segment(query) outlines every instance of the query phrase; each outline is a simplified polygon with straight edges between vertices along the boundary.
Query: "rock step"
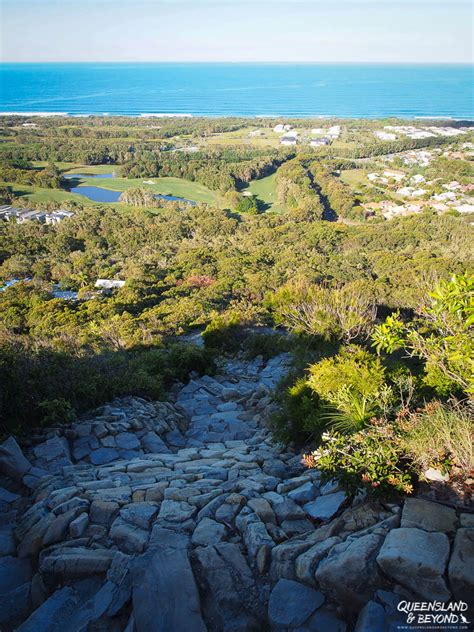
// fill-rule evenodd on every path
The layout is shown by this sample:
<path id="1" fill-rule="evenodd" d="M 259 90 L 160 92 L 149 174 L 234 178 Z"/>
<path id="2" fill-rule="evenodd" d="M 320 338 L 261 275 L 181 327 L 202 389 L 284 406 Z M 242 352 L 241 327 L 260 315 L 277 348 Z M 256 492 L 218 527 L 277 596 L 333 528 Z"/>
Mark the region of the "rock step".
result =
<path id="1" fill-rule="evenodd" d="M 264 421 L 275 408 L 270 394 L 287 368 L 287 355 L 265 361 L 229 361 L 222 366 L 222 375 L 196 377 L 178 391 L 174 403 L 152 402 L 132 397 L 115 400 L 69 428 L 56 429 L 36 438 L 25 456 L 12 437 L 0 446 L 0 507 L 5 510 L 0 525 L 0 605 L 1 630 L 107 629 L 132 631 L 188 629 L 211 632 L 253 630 L 344 631 L 360 610 L 356 632 L 368 632 L 400 624 L 395 588 L 413 596 L 413 600 L 454 598 L 468 600 L 473 593 L 473 517 L 421 499 L 407 499 L 403 508 L 349 500 L 333 481 L 322 484 L 318 472 L 303 469 L 299 454 L 274 444 Z"/>

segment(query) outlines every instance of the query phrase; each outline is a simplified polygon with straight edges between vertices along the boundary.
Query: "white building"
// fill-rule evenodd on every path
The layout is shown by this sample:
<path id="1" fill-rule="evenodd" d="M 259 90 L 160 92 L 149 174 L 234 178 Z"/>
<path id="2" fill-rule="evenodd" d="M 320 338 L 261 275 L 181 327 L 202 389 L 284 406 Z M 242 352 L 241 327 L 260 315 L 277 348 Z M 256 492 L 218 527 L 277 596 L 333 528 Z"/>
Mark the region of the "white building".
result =
<path id="1" fill-rule="evenodd" d="M 338 125 L 334 126 L 332 126 L 328 129 L 327 134 L 329 137 L 333 138 L 337 138 L 340 136 L 341 132 L 341 127 Z"/>
<path id="2" fill-rule="evenodd" d="M 310 142 L 310 146 L 315 147 L 326 146 L 330 145 L 330 140 L 327 138 L 317 138 L 315 139 L 311 139 Z"/>
<path id="3" fill-rule="evenodd" d="M 406 176 L 405 175 L 404 173 L 398 171 L 386 170 L 385 170 L 383 174 L 385 177 L 397 181 L 395 182 L 400 182 L 404 180 Z"/>
<path id="4" fill-rule="evenodd" d="M 397 139 L 397 138 L 396 134 L 382 131 L 375 131 L 374 134 L 376 137 L 383 141 L 393 141 Z"/>
<path id="5" fill-rule="evenodd" d="M 98 279 L 95 283 L 95 287 L 99 289 L 109 290 L 122 288 L 125 284 L 125 281 L 119 280 L 102 279 Z"/>
<path id="6" fill-rule="evenodd" d="M 427 190 L 423 189 L 416 189 L 413 187 L 405 187 L 400 189 L 396 192 L 403 197 L 409 197 L 411 198 L 420 197 L 427 193 Z"/>
<path id="7" fill-rule="evenodd" d="M 463 213 L 474 213 L 474 205 L 472 204 L 462 204 L 454 207 L 458 212 Z"/>

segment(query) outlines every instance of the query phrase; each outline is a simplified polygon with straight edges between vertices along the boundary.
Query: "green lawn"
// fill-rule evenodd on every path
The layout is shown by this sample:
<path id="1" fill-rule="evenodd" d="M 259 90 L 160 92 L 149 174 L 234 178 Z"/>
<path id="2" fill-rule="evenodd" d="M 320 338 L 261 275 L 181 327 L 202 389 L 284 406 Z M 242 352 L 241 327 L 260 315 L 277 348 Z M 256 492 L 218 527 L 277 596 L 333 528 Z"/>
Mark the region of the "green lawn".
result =
<path id="1" fill-rule="evenodd" d="M 367 178 L 367 171 L 363 169 L 349 169 L 341 172 L 341 180 L 350 186 L 351 188 L 356 189 L 362 185 L 370 185 L 371 183 Z"/>
<path id="2" fill-rule="evenodd" d="M 104 179 L 92 178 L 81 178 L 79 186 L 83 185 L 92 186 L 118 191 L 124 191 L 131 188 L 145 188 L 157 194 L 170 195 L 208 204 L 215 205 L 218 203 L 218 193 L 199 183 L 180 178 L 168 177 L 130 179 L 118 177 Z M 108 173 L 113 172 L 114 167 L 101 165 L 96 167 L 88 167 L 76 168 L 68 172 L 68 174 L 77 173 L 85 175 L 90 174 Z M 150 182 L 154 184 L 145 184 L 145 181 Z"/>
<path id="3" fill-rule="evenodd" d="M 69 201 L 75 201 L 81 203 L 85 203 L 94 204 L 91 200 L 81 195 L 62 190 L 56 189 L 41 188 L 39 187 L 8 182 L 0 182 L 0 186 L 7 186 L 11 188 L 15 196 L 24 198 L 33 202 L 55 202 L 59 204 Z"/>
<path id="4" fill-rule="evenodd" d="M 277 201 L 276 184 L 276 171 L 274 174 L 260 179 L 251 181 L 249 185 L 245 190 L 250 192 L 264 204 L 266 208 L 265 210 L 279 213 L 283 213 L 287 211 L 287 209 Z"/>

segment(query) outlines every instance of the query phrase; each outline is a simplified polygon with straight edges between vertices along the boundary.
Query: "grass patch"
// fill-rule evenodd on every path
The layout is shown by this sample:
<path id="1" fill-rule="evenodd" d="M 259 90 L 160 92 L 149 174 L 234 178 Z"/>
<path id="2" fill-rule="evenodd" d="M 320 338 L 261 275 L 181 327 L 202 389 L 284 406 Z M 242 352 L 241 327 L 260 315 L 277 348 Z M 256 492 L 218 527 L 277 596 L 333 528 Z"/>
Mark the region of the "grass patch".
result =
<path id="1" fill-rule="evenodd" d="M 260 179 L 251 181 L 249 185 L 245 190 L 251 192 L 262 204 L 266 210 L 278 213 L 284 213 L 288 211 L 285 206 L 278 203 L 276 188 L 276 171 L 274 174 Z"/>
<path id="2" fill-rule="evenodd" d="M 184 179 L 172 177 L 142 178 L 131 179 L 118 177 L 104 179 L 90 178 L 80 178 L 80 185 L 89 186 L 93 186 L 116 191 L 124 191 L 131 188 L 144 188 L 148 189 L 154 193 L 164 195 L 170 195 L 198 202 L 214 205 L 218 204 L 218 193 L 211 190 L 202 184 Z M 91 168 L 80 168 L 67 172 L 70 174 L 75 173 L 92 174 L 109 173 L 113 172 L 114 166 L 101 166 L 101 171 L 97 170 L 97 167 Z M 145 181 L 153 182 L 153 184 L 144 184 Z"/>

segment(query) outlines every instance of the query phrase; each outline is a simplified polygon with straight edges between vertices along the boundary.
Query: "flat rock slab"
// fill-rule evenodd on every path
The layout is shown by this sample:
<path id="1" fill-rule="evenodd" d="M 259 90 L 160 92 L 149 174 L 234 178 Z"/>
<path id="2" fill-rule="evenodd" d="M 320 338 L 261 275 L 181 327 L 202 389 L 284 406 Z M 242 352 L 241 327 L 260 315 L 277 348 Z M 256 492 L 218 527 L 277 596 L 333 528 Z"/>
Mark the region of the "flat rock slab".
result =
<path id="1" fill-rule="evenodd" d="M 136 632 L 157 632 L 185 630 L 189 632 L 208 632 L 201 615 L 199 596 L 189 561 L 185 540 L 175 537 L 175 533 L 168 537 L 165 530 L 155 529 L 153 533 L 153 547 L 149 552 L 135 559 L 132 568 L 133 590 L 133 608 Z"/>
<path id="2" fill-rule="evenodd" d="M 285 629 L 303 624 L 324 602 L 325 598 L 321 593 L 303 584 L 287 579 L 280 579 L 272 590 L 268 606 L 268 614 L 269 622 L 277 629 Z"/>
<path id="3" fill-rule="evenodd" d="M 64 629 L 64 621 L 65 613 L 69 614 L 72 609 L 77 605 L 77 596 L 71 587 L 65 587 L 57 591 L 42 604 L 17 630 L 17 632 L 56 632 L 57 630 Z"/>
<path id="4" fill-rule="evenodd" d="M 474 607 L 474 529 L 466 528 L 461 528 L 457 531 L 449 566 L 449 579 L 454 595 L 457 600 L 462 600 Z"/>
<path id="5" fill-rule="evenodd" d="M 220 542 L 224 539 L 226 530 L 224 525 L 209 518 L 203 518 L 198 525 L 193 534 L 192 539 L 193 545 L 206 546 L 212 545 Z"/>
<path id="6" fill-rule="evenodd" d="M 5 593 L 13 589 L 18 587 L 31 579 L 32 575 L 32 568 L 29 560 L 16 558 L 17 557 L 8 556 L 0 558 L 0 593 Z"/>
<path id="7" fill-rule="evenodd" d="M 303 507 L 306 512 L 314 519 L 327 520 L 331 519 L 337 512 L 345 500 L 346 496 L 345 492 L 341 491 L 316 498 L 314 501 L 306 503 Z"/>
<path id="8" fill-rule="evenodd" d="M 31 466 L 30 462 L 26 459 L 16 441 L 13 437 L 10 437 L 0 445 L 0 472 L 16 480 L 21 480 L 26 473 L 30 470 Z"/>
<path id="9" fill-rule="evenodd" d="M 347 626 L 345 622 L 338 618 L 331 612 L 325 608 L 321 608 L 302 626 L 294 629 L 294 632 L 346 632 Z M 380 628 L 371 630 L 371 632 L 382 632 L 382 628 Z"/>
<path id="10" fill-rule="evenodd" d="M 377 563 L 386 575 L 392 578 L 422 597 L 429 600 L 447 601 L 452 596 L 447 587 L 443 576 L 445 572 L 450 548 L 448 537 L 443 533 L 432 533 L 414 528 L 399 528 L 389 532 L 377 558 Z"/>
<path id="11" fill-rule="evenodd" d="M 401 527 L 422 529 L 431 532 L 442 532 L 449 533 L 454 532 L 457 518 L 455 510 L 449 507 L 425 500 L 416 498 L 406 498 L 404 505 L 401 520 Z"/>
<path id="12" fill-rule="evenodd" d="M 91 462 L 95 465 L 101 465 L 109 463 L 119 458 L 119 453 L 115 449 L 111 448 L 107 448 L 103 447 L 105 448 L 100 448 L 91 453 L 90 458 Z"/>

